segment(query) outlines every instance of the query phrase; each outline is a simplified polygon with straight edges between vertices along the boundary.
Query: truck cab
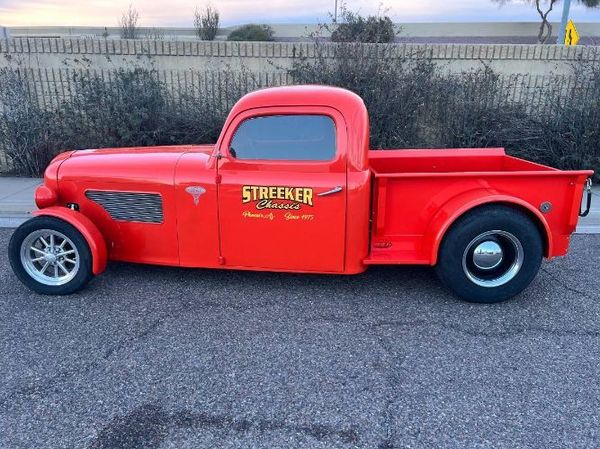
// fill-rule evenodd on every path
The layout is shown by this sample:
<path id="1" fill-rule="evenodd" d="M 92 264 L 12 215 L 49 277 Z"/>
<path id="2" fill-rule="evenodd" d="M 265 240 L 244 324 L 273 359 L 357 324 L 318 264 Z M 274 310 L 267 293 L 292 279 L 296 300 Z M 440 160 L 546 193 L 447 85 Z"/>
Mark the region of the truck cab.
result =
<path id="1" fill-rule="evenodd" d="M 493 302 L 515 296 L 532 282 L 542 259 L 565 255 L 580 212 L 582 195 L 592 171 L 563 171 L 505 155 L 504 149 L 370 150 L 368 109 L 358 95 L 343 89 L 323 86 L 295 86 L 260 90 L 244 96 L 231 110 L 216 144 L 139 148 L 119 148 L 72 151 L 59 155 L 46 170 L 45 183 L 36 191 L 37 215 L 15 232 L 9 250 L 15 272 L 25 284 L 42 293 L 65 294 L 79 289 L 94 275 L 101 273 L 108 260 L 193 267 L 343 274 L 356 274 L 375 264 L 419 264 L 435 266 L 441 280 L 462 298 L 479 302 Z M 74 251 L 78 258 L 61 259 L 61 252 L 48 243 L 55 228 L 57 233 L 52 239 Z"/>
<path id="2" fill-rule="evenodd" d="M 305 86 L 301 87 L 258 91 L 243 98 L 232 110 L 215 148 L 214 157 L 217 184 L 221 265 L 226 267 L 328 273 L 356 273 L 364 270 L 363 261 L 368 255 L 370 183 L 371 175 L 368 164 L 368 117 L 362 100 L 351 92 L 341 89 Z M 187 224 L 183 224 L 180 234 L 188 233 Z"/>

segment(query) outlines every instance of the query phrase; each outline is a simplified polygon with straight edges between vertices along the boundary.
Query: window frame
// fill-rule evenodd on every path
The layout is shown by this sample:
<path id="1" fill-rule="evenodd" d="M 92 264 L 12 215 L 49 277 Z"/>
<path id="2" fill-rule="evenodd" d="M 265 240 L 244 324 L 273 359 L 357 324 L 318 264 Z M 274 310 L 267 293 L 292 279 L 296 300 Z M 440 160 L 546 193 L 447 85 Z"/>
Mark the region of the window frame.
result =
<path id="1" fill-rule="evenodd" d="M 280 113 L 276 114 L 253 115 L 240 120 L 231 135 L 228 146 L 228 151 L 231 157 L 242 162 L 246 161 L 250 162 L 257 161 L 290 162 L 295 163 L 304 163 L 308 162 L 325 163 L 335 161 L 338 154 L 338 131 L 335 119 L 330 114 L 318 113 Z M 313 117 L 324 117 L 330 120 L 333 127 L 334 146 L 332 156 L 325 159 L 304 159 L 282 158 L 240 158 L 236 153 L 236 156 L 231 155 L 231 146 L 237 134 L 243 125 L 253 121 L 273 117 L 294 117 L 292 116 Z"/>
<path id="2" fill-rule="evenodd" d="M 246 109 L 237 113 L 226 125 L 216 147 L 216 154 L 219 154 L 229 162 L 240 166 L 253 167 L 265 170 L 292 170 L 304 167 L 303 170 L 316 171 L 346 171 L 345 154 L 348 147 L 347 125 L 343 114 L 336 108 L 329 106 L 289 105 L 291 106 L 269 106 Z M 238 159 L 233 157 L 229 150 L 235 133 L 242 122 L 249 118 L 267 116 L 272 115 L 325 115 L 330 117 L 334 122 L 336 133 L 336 154 L 334 159 L 325 161 L 302 160 L 298 161 L 265 159 Z"/>

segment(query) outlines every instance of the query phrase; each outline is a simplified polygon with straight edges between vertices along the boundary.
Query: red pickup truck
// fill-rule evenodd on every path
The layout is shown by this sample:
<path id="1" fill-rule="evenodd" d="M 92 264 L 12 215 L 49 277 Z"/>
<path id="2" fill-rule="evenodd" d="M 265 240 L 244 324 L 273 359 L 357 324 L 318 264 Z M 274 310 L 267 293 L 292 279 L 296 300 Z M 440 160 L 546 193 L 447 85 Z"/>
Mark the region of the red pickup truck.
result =
<path id="1" fill-rule="evenodd" d="M 244 96 L 232 109 L 216 144 L 70 151 L 58 155 L 47 168 L 43 185 L 34 194 L 39 210 L 13 233 L 8 250 L 13 271 L 25 285 L 42 294 L 69 294 L 83 287 L 93 276 L 101 273 L 109 260 L 191 267 L 341 274 L 357 274 L 376 264 L 418 264 L 434 266 L 442 282 L 464 299 L 477 302 L 495 302 L 511 298 L 527 287 L 535 276 L 543 259 L 565 255 L 580 214 L 581 199 L 593 171 L 562 171 L 506 155 L 502 149 L 369 150 L 369 117 L 362 99 L 347 90 L 330 87 L 300 86 L 264 89 Z"/>

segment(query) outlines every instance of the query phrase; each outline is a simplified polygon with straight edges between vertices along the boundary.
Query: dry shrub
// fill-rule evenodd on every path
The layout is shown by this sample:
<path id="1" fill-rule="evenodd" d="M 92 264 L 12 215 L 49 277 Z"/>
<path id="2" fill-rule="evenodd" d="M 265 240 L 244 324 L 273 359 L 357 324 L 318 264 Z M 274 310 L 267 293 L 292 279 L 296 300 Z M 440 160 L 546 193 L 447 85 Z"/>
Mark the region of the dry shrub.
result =
<path id="1" fill-rule="evenodd" d="M 295 59 L 290 73 L 297 83 L 313 83 L 343 87 L 355 92 L 363 98 L 369 111 L 371 123 L 371 144 L 373 148 L 445 148 L 468 147 L 505 147 L 508 153 L 564 169 L 591 168 L 600 171 L 600 90 L 600 67 L 583 63 L 573 71 L 580 74 L 576 83 L 565 83 L 565 79 L 557 78 L 557 83 L 546 86 L 538 95 L 545 100 L 536 109 L 529 104 L 526 94 L 520 102 L 511 94 L 515 86 L 505 83 L 499 75 L 483 65 L 481 69 L 451 75 L 434 62 L 420 55 L 410 55 L 406 59 L 391 55 L 392 46 L 352 43 L 327 43 L 315 38 L 315 57 L 307 58 L 302 55 Z"/>
<path id="2" fill-rule="evenodd" d="M 60 132 L 56 122 L 56 115 L 41 108 L 29 90 L 26 82 L 16 73 L 3 67 L 0 71 L 0 132 L 1 146 L 9 160 L 15 173 L 26 175 L 39 175 L 45 168 L 50 160 L 59 150 L 61 145 Z"/>
<path id="3" fill-rule="evenodd" d="M 339 86 L 352 90 L 363 98 L 369 110 L 371 125 L 371 144 L 373 148 L 403 148 L 504 147 L 511 154 L 564 169 L 590 168 L 600 170 L 600 67 L 583 63 L 574 71 L 580 75 L 573 83 L 558 82 L 546 86 L 539 96 L 543 101 L 534 107 L 526 100 L 519 102 L 510 93 L 514 88 L 488 68 L 450 75 L 426 57 L 408 58 L 389 57 L 390 45 L 348 43 L 334 44 L 317 41 L 315 58 L 297 57 L 290 72 L 296 83 L 312 83 Z M 257 83 L 246 84 L 248 72 L 237 77 L 230 72 L 219 73 L 220 84 L 212 86 L 211 92 L 192 91 L 175 93 L 165 85 L 156 72 L 142 69 L 117 71 L 108 79 L 81 72 L 73 82 L 73 96 L 56 109 L 48 110 L 40 107 L 27 81 L 18 74 L 4 68 L 0 74 L 0 143 L 18 174 L 38 175 L 52 157 L 62 149 L 215 142 L 230 106 L 245 93 L 258 87 Z"/>

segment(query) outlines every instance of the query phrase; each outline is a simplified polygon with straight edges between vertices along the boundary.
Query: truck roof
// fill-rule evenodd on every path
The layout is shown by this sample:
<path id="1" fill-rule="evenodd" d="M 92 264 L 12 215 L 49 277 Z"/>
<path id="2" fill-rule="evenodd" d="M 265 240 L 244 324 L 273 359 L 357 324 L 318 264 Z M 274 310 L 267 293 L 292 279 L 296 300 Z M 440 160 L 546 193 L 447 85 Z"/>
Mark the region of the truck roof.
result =
<path id="1" fill-rule="evenodd" d="M 232 116 L 244 110 L 262 107 L 285 106 L 328 106 L 339 110 L 343 113 L 354 111 L 357 109 L 366 109 L 363 100 L 356 94 L 348 90 L 336 87 L 316 85 L 302 85 L 298 86 L 291 86 L 275 87 L 257 90 L 246 95 L 237 102 L 231 112 Z"/>
<path id="2" fill-rule="evenodd" d="M 229 114 L 218 141 L 217 146 L 222 145 L 225 134 L 234 118 L 245 111 L 256 110 L 256 115 L 261 115 L 260 108 L 281 107 L 285 108 L 304 107 L 326 107 L 333 108 L 344 117 L 349 134 L 347 146 L 343 150 L 346 154 L 350 169 L 363 170 L 368 167 L 367 155 L 369 148 L 369 120 L 366 107 L 361 97 L 351 91 L 337 87 L 317 85 L 298 85 L 292 86 L 266 88 L 249 93 L 242 97 L 234 106 Z"/>

